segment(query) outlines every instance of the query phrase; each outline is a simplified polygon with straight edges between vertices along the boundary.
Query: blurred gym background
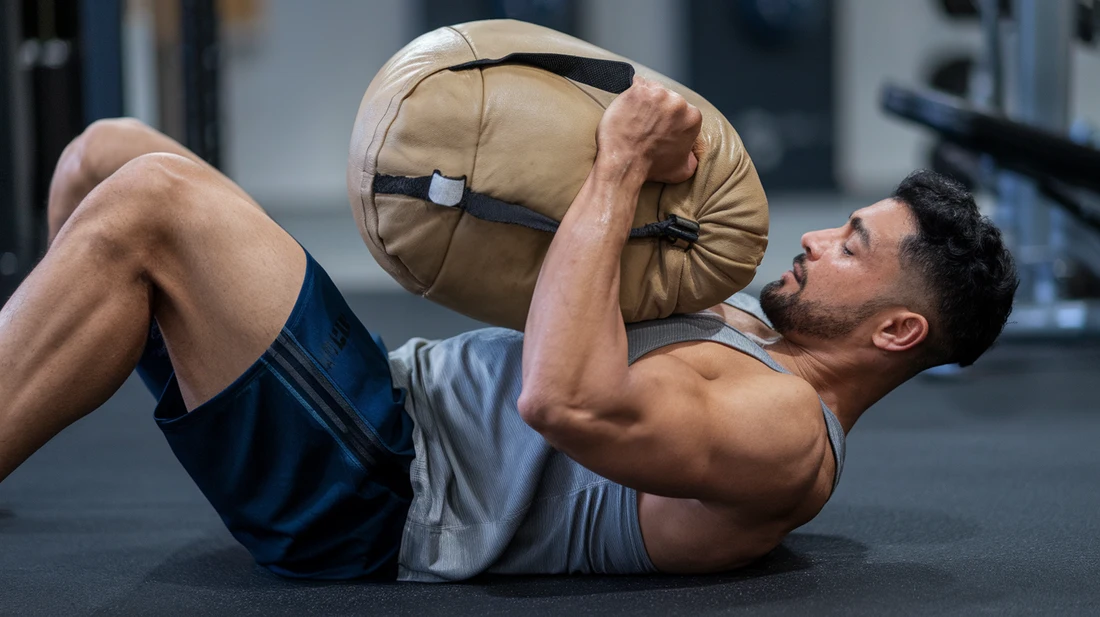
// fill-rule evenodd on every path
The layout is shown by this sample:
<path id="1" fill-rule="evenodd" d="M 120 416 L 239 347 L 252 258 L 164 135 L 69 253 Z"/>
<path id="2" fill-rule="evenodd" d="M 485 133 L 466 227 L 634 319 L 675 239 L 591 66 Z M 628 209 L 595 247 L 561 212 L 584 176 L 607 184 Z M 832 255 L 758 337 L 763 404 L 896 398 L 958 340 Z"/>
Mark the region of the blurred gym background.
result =
<path id="1" fill-rule="evenodd" d="M 778 277 L 798 251 L 802 231 L 838 224 L 851 210 L 880 198 L 913 168 L 948 165 L 953 160 L 936 132 L 883 112 L 881 91 L 890 82 L 921 92 L 944 91 L 983 108 L 1088 143 L 1100 125 L 1100 53 L 1093 46 L 1098 21 L 1092 0 L 440 0 L 297 1 L 291 0 L 4 0 L 0 31 L 0 297 L 6 298 L 44 251 L 44 215 L 49 178 L 63 146 L 96 118 L 134 116 L 178 139 L 229 174 L 312 252 L 347 292 L 394 293 L 399 288 L 375 265 L 350 222 L 343 176 L 350 127 L 365 86 L 384 61 L 413 37 L 441 25 L 483 18 L 512 17 L 540 23 L 579 36 L 667 74 L 714 101 L 740 131 L 772 202 L 772 245 L 750 291 Z M 1095 273 L 1100 270 L 1100 236 L 1038 195 L 1023 196 L 1010 179 L 990 178 L 985 164 L 984 183 L 974 181 L 983 205 L 1004 226 L 1025 269 L 1024 300 L 1049 307 L 1032 319 L 1036 331 L 1058 330 L 1059 301 L 1096 296 Z M 1069 320 L 1089 330 L 1094 320 L 1087 315 Z"/>
<path id="2" fill-rule="evenodd" d="M 750 292 L 779 276 L 798 252 L 803 231 L 841 224 L 852 210 L 883 198 L 912 169 L 930 167 L 952 172 L 974 187 L 982 208 L 1002 225 L 1022 270 L 1019 302 L 1002 343 L 970 370 L 945 369 L 904 385 L 877 405 L 850 438 L 845 480 L 824 513 L 753 569 L 725 576 L 498 581 L 448 587 L 321 586 L 284 582 L 257 571 L 175 460 L 149 417 L 153 398 L 132 378 L 108 403 L 52 441 L 0 487 L 0 613 L 9 614 L 480 614 L 696 614 L 739 608 L 772 614 L 1097 614 L 1099 416 L 1093 387 L 1100 364 L 1097 275 L 1100 271 L 1100 157 L 1095 143 L 1100 121 L 1100 20 L 1090 0 L 0 0 L 0 300 L 5 300 L 45 251 L 45 208 L 49 179 L 64 145 L 98 117 L 134 116 L 174 137 L 235 178 L 326 267 L 366 325 L 394 348 L 413 336 L 446 337 L 479 324 L 403 291 L 373 262 L 350 217 L 344 178 L 350 129 L 363 92 L 378 68 L 413 37 L 441 25 L 483 18 L 514 17 L 564 30 L 651 67 L 697 90 L 723 111 L 742 135 L 771 201 L 771 245 Z"/>

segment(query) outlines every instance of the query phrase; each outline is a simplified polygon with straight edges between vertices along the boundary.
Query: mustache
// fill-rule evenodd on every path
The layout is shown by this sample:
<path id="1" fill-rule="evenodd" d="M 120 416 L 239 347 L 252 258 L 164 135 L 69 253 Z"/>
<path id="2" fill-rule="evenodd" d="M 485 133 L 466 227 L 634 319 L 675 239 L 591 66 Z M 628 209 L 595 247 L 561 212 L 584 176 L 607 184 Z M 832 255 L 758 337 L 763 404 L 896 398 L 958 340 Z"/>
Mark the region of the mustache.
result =
<path id="1" fill-rule="evenodd" d="M 808 277 L 805 265 L 807 260 L 807 254 L 803 253 L 796 256 L 791 262 L 798 267 L 800 276 L 798 281 L 800 285 L 800 287 L 805 285 Z"/>

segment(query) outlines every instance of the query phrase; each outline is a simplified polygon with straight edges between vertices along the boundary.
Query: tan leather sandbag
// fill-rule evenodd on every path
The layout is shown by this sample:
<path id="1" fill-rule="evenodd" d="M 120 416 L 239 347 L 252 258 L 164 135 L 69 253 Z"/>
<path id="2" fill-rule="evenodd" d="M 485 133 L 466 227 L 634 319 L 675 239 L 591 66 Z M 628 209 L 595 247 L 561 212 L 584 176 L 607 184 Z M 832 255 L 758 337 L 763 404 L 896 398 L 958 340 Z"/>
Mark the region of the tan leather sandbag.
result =
<path id="1" fill-rule="evenodd" d="M 625 59 L 577 39 L 534 24 L 496 19 L 441 28 L 417 38 L 387 62 L 372 81 L 362 101 L 352 134 L 347 179 L 351 207 L 365 242 L 378 263 L 406 289 L 478 320 L 522 330 L 544 256 L 554 232 L 497 220 L 476 209 L 513 214 L 533 213 L 534 220 L 560 222 L 585 180 L 596 157 L 596 128 L 615 94 L 531 65 L 507 63 L 453 71 L 456 65 L 526 52 L 618 61 Z M 674 185 L 648 183 L 640 194 L 634 228 L 666 225 L 658 235 L 631 239 L 622 254 L 620 299 L 624 320 L 633 322 L 698 311 L 719 303 L 750 283 L 767 246 L 768 203 L 753 165 L 737 133 L 720 112 L 693 91 L 645 67 L 634 65 L 636 72 L 679 93 L 702 111 L 701 152 L 697 172 L 690 181 Z"/>

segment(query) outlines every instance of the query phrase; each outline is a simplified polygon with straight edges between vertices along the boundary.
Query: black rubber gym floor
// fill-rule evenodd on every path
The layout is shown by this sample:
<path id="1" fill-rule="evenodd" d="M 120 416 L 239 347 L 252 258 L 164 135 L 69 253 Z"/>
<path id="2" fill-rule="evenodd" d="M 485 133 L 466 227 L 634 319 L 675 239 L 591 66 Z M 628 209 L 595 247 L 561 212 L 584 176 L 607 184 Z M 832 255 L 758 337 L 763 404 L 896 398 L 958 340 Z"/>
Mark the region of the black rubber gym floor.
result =
<path id="1" fill-rule="evenodd" d="M 300 583 L 282 580 L 259 569 L 233 540 L 173 457 L 151 418 L 153 400 L 135 378 L 101 409 L 63 433 L 0 486 L 0 613 L 7 615 L 307 615 L 322 614 L 457 615 L 620 614 L 687 615 L 749 612 L 761 615 L 1100 614 L 1100 345 L 1077 342 L 1069 346 L 1005 344 L 959 379 L 916 379 L 888 397 L 864 417 L 849 439 L 848 463 L 839 490 L 821 515 L 758 564 L 737 573 L 712 576 L 486 578 L 454 585 Z M 411 296 L 388 294 L 348 298 L 366 323 L 392 346 L 414 335 L 437 338 L 477 325 Z"/>

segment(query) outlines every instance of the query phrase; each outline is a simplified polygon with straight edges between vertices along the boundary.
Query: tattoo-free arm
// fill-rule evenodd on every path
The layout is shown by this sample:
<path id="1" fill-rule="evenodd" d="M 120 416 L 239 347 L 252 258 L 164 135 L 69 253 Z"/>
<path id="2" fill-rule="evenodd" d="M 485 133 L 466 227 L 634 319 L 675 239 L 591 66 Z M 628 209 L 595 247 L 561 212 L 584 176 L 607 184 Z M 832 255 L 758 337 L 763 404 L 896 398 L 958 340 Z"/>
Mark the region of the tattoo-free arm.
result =
<path id="1" fill-rule="evenodd" d="M 821 415 L 812 388 L 797 379 L 761 367 L 759 377 L 736 384 L 705 379 L 695 368 L 671 355 L 659 355 L 628 365 L 626 332 L 619 305 L 621 254 L 628 237 L 638 196 L 644 180 L 682 182 L 694 174 L 695 160 L 690 152 L 700 124 L 699 111 L 655 85 L 642 81 L 619 97 L 606 112 L 597 135 L 598 154 L 592 171 L 568 210 L 547 253 L 533 297 L 526 327 L 523 358 L 523 390 L 518 404 L 522 417 L 555 447 L 598 474 L 646 493 L 727 503 L 763 492 L 785 491 L 791 482 L 801 486 L 820 462 L 820 452 L 814 450 L 813 416 L 807 424 L 805 413 Z"/>
<path id="2" fill-rule="evenodd" d="M 626 335 L 619 304 L 621 254 L 628 236 L 642 184 L 647 180 L 682 183 L 693 175 L 697 161 L 692 151 L 701 123 L 700 112 L 682 98 L 653 82 L 636 77 L 634 84 L 608 107 L 597 130 L 597 155 L 592 170 L 562 221 L 545 258 L 528 315 L 523 358 L 524 391 L 519 404 L 525 418 L 536 425 L 548 411 L 569 407 L 602 408 L 615 406 L 615 398 L 628 380 Z"/>
<path id="3" fill-rule="evenodd" d="M 613 403 L 628 378 L 626 334 L 619 303 L 621 257 L 644 176 L 627 161 L 599 158 L 563 220 L 546 256 L 534 294 L 526 328 L 523 358 L 524 391 L 520 406 L 526 419 L 535 426 L 544 419 L 539 415 L 561 408 L 603 408 Z"/>

